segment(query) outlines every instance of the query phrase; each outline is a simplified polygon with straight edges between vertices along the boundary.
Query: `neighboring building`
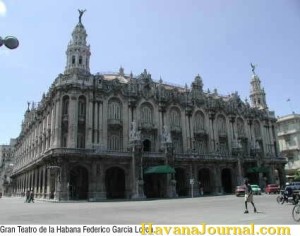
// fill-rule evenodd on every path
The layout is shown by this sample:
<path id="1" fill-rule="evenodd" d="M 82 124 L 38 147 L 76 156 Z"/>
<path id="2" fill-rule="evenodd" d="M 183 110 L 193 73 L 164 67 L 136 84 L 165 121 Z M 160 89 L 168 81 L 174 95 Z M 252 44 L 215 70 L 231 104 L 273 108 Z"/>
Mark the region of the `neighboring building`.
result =
<path id="1" fill-rule="evenodd" d="M 7 196 L 7 195 L 11 195 L 11 193 L 12 189 L 10 176 L 12 171 L 14 160 L 14 145 L 16 144 L 16 140 L 15 139 L 11 139 L 9 145 L 0 145 L 0 194 Z"/>
<path id="2" fill-rule="evenodd" d="M 300 171 L 300 114 L 291 114 L 279 118 L 277 120 L 279 148 L 282 156 L 287 159 L 287 164 L 285 168 L 288 180 L 292 180 L 297 171 Z"/>
<path id="3" fill-rule="evenodd" d="M 91 201 L 114 198 L 153 198 L 199 195 L 199 181 L 203 184 L 205 194 L 215 194 L 232 193 L 236 184 L 241 184 L 243 177 L 248 177 L 252 183 L 258 183 L 263 186 L 268 182 L 273 183 L 275 170 L 279 175 L 280 180 L 285 184 L 284 159 L 279 158 L 275 127 L 276 120 L 267 109 L 265 93 L 260 87 L 260 81 L 254 70 L 251 85 L 251 97 L 252 107 L 246 102 L 241 101 L 237 93 L 226 96 L 219 95 L 216 90 L 212 92 L 203 92 L 203 83 L 200 75 L 196 76 L 190 88 L 171 85 L 160 80 L 155 82 L 146 70 L 138 76 L 127 75 L 121 67 L 118 73 L 103 74 L 99 73 L 91 74 L 89 69 L 90 47 L 86 41 L 87 33 L 81 21 L 81 13 L 79 23 L 76 25 L 66 52 L 67 59 L 65 71 L 57 77 L 47 93 L 37 105 L 28 106 L 15 149 L 15 163 L 13 172 L 14 194 L 19 195 L 32 188 L 38 198 L 61 200 L 76 199 L 87 199 Z"/>

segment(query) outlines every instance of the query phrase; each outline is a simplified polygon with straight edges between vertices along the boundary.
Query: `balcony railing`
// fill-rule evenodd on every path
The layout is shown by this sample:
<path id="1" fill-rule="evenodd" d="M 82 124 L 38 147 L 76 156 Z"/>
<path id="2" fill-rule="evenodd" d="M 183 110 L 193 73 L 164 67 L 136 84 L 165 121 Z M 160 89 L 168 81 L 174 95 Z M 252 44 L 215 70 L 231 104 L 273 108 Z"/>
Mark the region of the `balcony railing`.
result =
<path id="1" fill-rule="evenodd" d="M 182 131 L 182 130 L 181 126 L 177 125 L 171 125 L 170 130 L 172 132 L 177 133 L 181 133 Z"/>
<path id="2" fill-rule="evenodd" d="M 140 122 L 139 127 L 139 129 L 144 130 L 153 130 L 157 129 L 154 123 L 150 122 Z"/>
<path id="3" fill-rule="evenodd" d="M 122 127 L 122 120 L 120 119 L 108 119 L 108 125 L 113 128 L 118 128 Z"/>

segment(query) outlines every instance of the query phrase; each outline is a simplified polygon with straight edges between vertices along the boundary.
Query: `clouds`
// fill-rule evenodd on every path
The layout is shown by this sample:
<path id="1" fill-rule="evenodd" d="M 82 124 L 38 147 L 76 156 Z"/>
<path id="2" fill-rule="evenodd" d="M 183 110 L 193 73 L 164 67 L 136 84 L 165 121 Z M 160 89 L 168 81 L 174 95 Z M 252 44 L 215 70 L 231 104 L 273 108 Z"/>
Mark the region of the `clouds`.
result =
<path id="1" fill-rule="evenodd" d="M 0 17 L 5 17 L 7 9 L 6 10 L 6 6 L 3 1 L 0 0 Z"/>

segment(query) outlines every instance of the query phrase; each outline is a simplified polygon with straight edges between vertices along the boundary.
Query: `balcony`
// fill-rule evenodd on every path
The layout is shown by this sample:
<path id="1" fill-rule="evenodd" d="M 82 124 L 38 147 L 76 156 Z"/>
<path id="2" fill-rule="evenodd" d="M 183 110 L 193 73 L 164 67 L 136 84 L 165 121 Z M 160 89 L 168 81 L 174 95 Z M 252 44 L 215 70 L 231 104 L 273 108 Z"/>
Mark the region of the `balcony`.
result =
<path id="1" fill-rule="evenodd" d="M 194 135 L 195 137 L 204 138 L 208 136 L 207 132 L 206 131 L 206 130 L 199 128 L 200 129 L 195 129 L 194 131 Z"/>
<path id="2" fill-rule="evenodd" d="M 107 120 L 109 128 L 116 129 L 122 128 L 122 120 L 120 119 L 108 119 L 108 122 Z"/>
<path id="3" fill-rule="evenodd" d="M 227 137 L 227 133 L 224 131 L 219 131 L 218 134 L 219 138 L 220 137 L 226 138 Z"/>
<path id="4" fill-rule="evenodd" d="M 170 130 L 171 132 L 176 133 L 181 133 L 182 132 L 182 128 L 180 126 L 176 125 L 171 125 Z"/>
<path id="5" fill-rule="evenodd" d="M 148 122 L 141 122 L 139 125 L 139 129 L 141 130 L 150 131 L 155 130 L 157 129 L 154 123 Z"/>

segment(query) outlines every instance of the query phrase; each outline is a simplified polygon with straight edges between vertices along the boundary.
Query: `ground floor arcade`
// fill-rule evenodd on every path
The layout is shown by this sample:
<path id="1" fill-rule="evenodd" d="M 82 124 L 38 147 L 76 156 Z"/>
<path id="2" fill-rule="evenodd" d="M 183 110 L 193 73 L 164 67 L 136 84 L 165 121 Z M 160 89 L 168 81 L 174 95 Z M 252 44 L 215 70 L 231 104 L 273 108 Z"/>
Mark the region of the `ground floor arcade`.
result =
<path id="1" fill-rule="evenodd" d="M 234 192 L 235 186 L 241 184 L 246 176 L 251 182 L 259 185 L 263 188 L 268 183 L 274 183 L 275 171 L 280 178 L 280 182 L 285 183 L 284 164 L 277 162 L 264 163 L 264 168 L 257 168 L 257 162 L 253 161 L 224 160 L 182 159 L 176 159 L 174 162 L 166 164 L 164 158 L 157 158 L 148 162 L 146 158 L 142 161 L 129 156 L 125 157 L 110 156 L 94 158 L 72 157 L 68 158 L 59 156 L 51 159 L 46 159 L 35 165 L 33 165 L 13 175 L 12 188 L 13 195 L 21 195 L 31 188 L 35 192 L 35 198 L 59 200 L 79 200 L 100 201 L 110 199 L 129 199 L 185 197 L 200 196 L 199 185 L 201 183 L 205 194 L 215 195 L 220 194 L 229 194 Z M 171 171 L 160 172 L 156 171 L 149 172 L 148 169 L 154 166 L 167 166 L 171 168 Z"/>

